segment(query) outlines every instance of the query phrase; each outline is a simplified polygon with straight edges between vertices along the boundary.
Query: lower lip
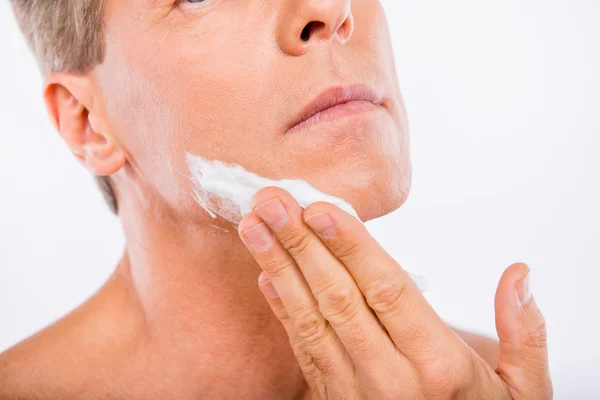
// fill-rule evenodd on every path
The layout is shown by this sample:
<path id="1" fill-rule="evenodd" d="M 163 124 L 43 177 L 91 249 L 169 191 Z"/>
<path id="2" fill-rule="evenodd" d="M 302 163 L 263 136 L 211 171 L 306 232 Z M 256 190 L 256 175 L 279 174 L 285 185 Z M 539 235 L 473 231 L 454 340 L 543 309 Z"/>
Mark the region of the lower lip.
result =
<path id="1" fill-rule="evenodd" d="M 375 110 L 381 107 L 381 106 L 375 104 L 367 101 L 352 101 L 331 107 L 320 112 L 299 123 L 291 128 L 287 132 L 288 134 L 324 123 L 330 123 L 342 119 Z"/>

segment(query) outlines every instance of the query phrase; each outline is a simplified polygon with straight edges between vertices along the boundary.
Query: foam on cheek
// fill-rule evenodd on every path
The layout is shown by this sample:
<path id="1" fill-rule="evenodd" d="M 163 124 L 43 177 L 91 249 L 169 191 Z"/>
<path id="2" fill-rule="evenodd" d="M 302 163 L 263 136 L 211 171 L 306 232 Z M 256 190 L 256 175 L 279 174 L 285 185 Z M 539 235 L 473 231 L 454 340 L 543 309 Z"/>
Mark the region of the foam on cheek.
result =
<path id="1" fill-rule="evenodd" d="M 235 224 L 239 224 L 241 218 L 252 211 L 251 204 L 252 198 L 260 189 L 270 186 L 280 187 L 290 193 L 304 209 L 311 204 L 319 201 L 332 203 L 360 220 L 354 208 L 347 202 L 342 199 L 323 193 L 307 182 L 297 179 L 272 180 L 260 176 L 246 170 L 241 166 L 234 164 L 227 164 L 217 160 L 210 161 L 200 156 L 187 153 L 187 159 L 193 181 L 196 185 L 196 198 L 202 207 L 214 218 L 219 216 L 228 220 Z"/>
<path id="2" fill-rule="evenodd" d="M 273 180 L 262 177 L 246 170 L 241 166 L 234 164 L 227 164 L 217 160 L 210 161 L 200 156 L 187 153 L 187 159 L 192 179 L 196 188 L 195 194 L 197 202 L 214 218 L 219 216 L 238 226 L 243 217 L 252 211 L 251 202 L 253 197 L 260 189 L 271 186 L 279 187 L 290 193 L 304 209 L 311 204 L 319 201 L 332 203 L 361 221 L 352 205 L 342 199 L 323 193 L 307 182 L 302 180 L 293 179 Z M 421 291 L 425 291 L 426 287 L 425 278 L 409 273 Z"/>

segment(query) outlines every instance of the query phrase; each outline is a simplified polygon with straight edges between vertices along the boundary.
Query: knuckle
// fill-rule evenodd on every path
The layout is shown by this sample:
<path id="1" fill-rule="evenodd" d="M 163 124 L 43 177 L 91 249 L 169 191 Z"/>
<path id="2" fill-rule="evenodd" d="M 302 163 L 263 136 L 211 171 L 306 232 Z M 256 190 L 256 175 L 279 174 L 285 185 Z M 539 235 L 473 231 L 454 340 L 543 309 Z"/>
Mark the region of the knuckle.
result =
<path id="1" fill-rule="evenodd" d="M 318 297 L 319 309 L 325 318 L 336 326 L 340 326 L 356 318 L 359 308 L 360 300 L 355 290 L 339 285 L 335 285 L 322 292 Z"/>
<path id="2" fill-rule="evenodd" d="M 290 320 L 289 313 L 288 315 L 287 311 L 283 305 L 278 306 L 280 307 L 275 307 L 273 308 L 273 312 L 274 314 L 277 318 L 284 326 L 288 324 Z"/>
<path id="3" fill-rule="evenodd" d="M 308 233 L 300 231 L 299 229 L 294 229 L 284 234 L 281 234 L 280 241 L 283 246 L 290 254 L 293 258 L 301 257 L 314 245 L 315 237 Z"/>
<path id="4" fill-rule="evenodd" d="M 323 385 L 318 382 L 322 379 L 322 374 L 326 374 L 333 370 L 333 365 L 330 358 L 316 358 L 309 352 L 305 343 L 301 341 L 299 341 L 292 346 L 294 354 L 295 355 L 299 366 L 303 372 L 310 386 L 319 387 Z"/>
<path id="5" fill-rule="evenodd" d="M 371 284 L 366 287 L 364 291 L 365 297 L 370 307 L 379 315 L 395 315 L 401 312 L 403 301 L 407 292 L 407 285 L 406 281 L 401 281 L 383 278 L 379 278 L 374 280 Z"/>
<path id="6" fill-rule="evenodd" d="M 317 306 L 312 306 L 304 310 L 296 313 L 295 317 L 293 318 L 294 322 L 294 327 L 299 337 L 309 346 L 315 346 L 322 342 L 328 334 L 328 322 L 319 315 L 319 311 Z"/>
<path id="7" fill-rule="evenodd" d="M 336 254 L 337 258 L 344 263 L 355 263 L 359 261 L 359 259 L 363 245 L 359 241 L 347 240 L 345 241 L 340 241 L 337 243 Z"/>
<path id="8" fill-rule="evenodd" d="M 303 369 L 307 367 L 313 367 L 313 360 L 308 351 L 307 350 L 305 342 L 300 340 L 293 343 L 292 346 L 292 350 L 301 368 Z"/>
<path id="9" fill-rule="evenodd" d="M 262 269 L 265 271 L 270 278 L 277 278 L 283 276 L 290 268 L 295 266 L 295 262 L 291 257 L 285 258 L 270 258 L 261 262 Z"/>
<path id="10" fill-rule="evenodd" d="M 422 378 L 427 382 L 442 382 L 451 381 L 454 374 L 453 365 L 445 360 L 441 359 L 433 358 L 422 365 L 420 369 Z"/>
<path id="11" fill-rule="evenodd" d="M 459 398 L 461 393 L 467 388 L 469 381 L 473 378 L 471 373 L 469 372 L 468 363 L 464 361 L 453 361 L 449 359 L 436 358 L 421 366 L 421 378 L 423 382 L 423 388 L 427 395 L 426 397 L 435 399 L 444 398 Z"/>
<path id="12" fill-rule="evenodd" d="M 318 357 L 312 356 L 313 362 L 316 367 L 322 374 L 331 376 L 335 376 L 339 371 L 338 367 L 333 356 L 326 352 L 322 352 Z"/>

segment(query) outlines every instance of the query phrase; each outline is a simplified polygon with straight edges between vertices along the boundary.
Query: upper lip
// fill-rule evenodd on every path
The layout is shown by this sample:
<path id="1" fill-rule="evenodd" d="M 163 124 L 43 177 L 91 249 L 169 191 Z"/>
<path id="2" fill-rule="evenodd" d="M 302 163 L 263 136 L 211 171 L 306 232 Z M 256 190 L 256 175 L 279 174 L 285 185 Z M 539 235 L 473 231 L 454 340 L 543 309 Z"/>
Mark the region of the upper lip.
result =
<path id="1" fill-rule="evenodd" d="M 364 84 L 354 84 L 347 86 L 336 86 L 330 87 L 321 92 L 317 97 L 301 108 L 299 112 L 287 126 L 287 131 L 304 121 L 317 114 L 325 110 L 336 106 L 354 101 L 365 101 L 373 103 L 375 105 L 381 105 L 382 101 L 382 97 L 372 88 Z"/>

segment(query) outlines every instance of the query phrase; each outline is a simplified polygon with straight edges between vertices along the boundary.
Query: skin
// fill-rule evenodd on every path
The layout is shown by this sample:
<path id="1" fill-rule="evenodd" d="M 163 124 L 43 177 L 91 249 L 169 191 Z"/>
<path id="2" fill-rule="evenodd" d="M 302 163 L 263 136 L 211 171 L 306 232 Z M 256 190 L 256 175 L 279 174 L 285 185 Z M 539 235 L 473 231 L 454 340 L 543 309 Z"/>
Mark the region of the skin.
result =
<path id="1" fill-rule="evenodd" d="M 417 285 L 369 234 L 365 227 L 353 217 L 329 203 L 315 203 L 303 210 L 289 194 L 277 187 L 260 190 L 253 200 L 254 211 L 240 223 L 239 233 L 263 270 L 259 278 L 259 284 L 273 311 L 284 325 L 292 346 L 315 399 L 442 399 L 457 398 L 480 399 L 552 399 L 543 318 L 528 288 L 528 266 L 522 263 L 512 264 L 502 277 L 496 296 L 496 322 L 501 343 L 497 370 L 493 368 L 440 319 L 419 291 Z"/>
<path id="2" fill-rule="evenodd" d="M 239 232 L 224 220 L 214 220 L 195 202 L 184 155 L 188 152 L 237 164 L 271 179 L 296 178 L 307 180 L 321 190 L 350 201 L 364 222 L 400 208 L 408 196 L 412 180 L 407 119 L 397 79 L 386 22 L 381 5 L 375 0 L 270 0 L 254 1 L 208 0 L 198 3 L 169 0 L 107 0 L 105 19 L 106 58 L 83 74 L 55 73 L 48 77 L 44 94 L 50 117 L 75 156 L 92 174 L 111 177 L 127 242 L 124 254 L 112 277 L 94 296 L 67 316 L 0 355 L 0 398 L 64 398 L 182 399 L 201 398 L 368 398 L 396 398 L 410 392 L 413 397 L 448 398 L 455 394 L 493 393 L 498 398 L 551 398 L 543 320 L 533 300 L 517 304 L 527 266 L 515 263 L 501 279 L 496 301 L 500 354 L 495 341 L 451 330 L 436 315 L 396 263 L 367 234 L 360 224 L 330 205 L 317 204 L 304 211 L 284 192 L 269 188 L 256 194 L 256 210 L 241 222 Z M 328 87 L 366 83 L 384 98 L 381 108 L 286 134 L 286 126 L 306 103 Z M 274 243 L 259 252 L 248 242 L 247 229 L 264 222 L 262 203 L 277 197 L 293 215 L 285 226 L 268 225 Z M 303 219 L 311 212 L 324 213 L 336 220 L 337 243 L 316 234 Z M 347 311 L 335 314 L 331 299 L 351 299 L 360 306 L 357 320 Z M 356 272 L 368 270 L 389 282 L 365 291 Z M 267 276 L 281 298 L 262 296 Z M 345 317 L 356 333 L 344 336 L 339 330 Z M 307 42 L 299 37 L 308 22 L 316 22 Z M 329 286 L 340 289 L 315 295 L 314 288 Z M 396 302 L 375 301 L 384 293 Z M 383 261 L 373 266 L 366 254 Z M 318 339 L 328 331 L 327 341 Z M 314 325 L 315 335 L 306 335 Z"/>

